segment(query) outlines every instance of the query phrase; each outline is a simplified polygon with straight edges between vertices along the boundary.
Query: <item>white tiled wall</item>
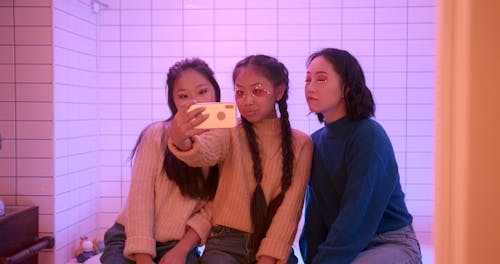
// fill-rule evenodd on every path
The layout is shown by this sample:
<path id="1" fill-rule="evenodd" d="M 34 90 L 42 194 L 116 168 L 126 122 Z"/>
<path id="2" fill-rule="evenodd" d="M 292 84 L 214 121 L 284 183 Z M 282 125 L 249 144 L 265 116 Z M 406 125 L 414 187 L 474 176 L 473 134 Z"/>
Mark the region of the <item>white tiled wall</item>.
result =
<path id="1" fill-rule="evenodd" d="M 0 129 L 4 142 L 0 155 L 0 197 L 10 204 L 36 204 L 40 206 L 41 233 L 52 234 L 56 237 L 56 255 L 46 252 L 42 256 L 45 263 L 61 263 L 70 257 L 80 235 L 99 236 L 111 225 L 126 200 L 130 176 L 127 158 L 140 130 L 150 122 L 169 117 L 164 88 L 166 71 L 176 61 L 185 57 L 200 56 L 211 65 L 223 90 L 222 100 L 233 101 L 231 74 L 234 64 L 248 54 L 263 53 L 278 57 L 289 68 L 291 81 L 289 107 L 293 126 L 310 134 L 320 126 L 313 115 L 309 115 L 303 95 L 305 60 L 311 52 L 324 47 L 338 47 L 351 51 L 361 62 L 377 104 L 376 119 L 383 124 L 392 139 L 400 166 L 401 180 L 420 240 L 425 244 L 431 244 L 433 204 L 433 185 L 435 0 L 403 0 L 386 1 L 364 0 L 293 0 L 209 0 L 152 0 L 146 1 L 124 0 L 101 0 L 110 6 L 95 14 L 89 5 L 90 1 L 6 0 L 0 2 Z"/>
<path id="2" fill-rule="evenodd" d="M 54 160 L 55 167 L 54 182 L 54 212 L 55 218 L 54 229 L 56 242 L 55 249 L 55 255 L 56 263 L 62 263 L 73 257 L 76 244 L 81 236 L 87 236 L 92 240 L 97 234 L 99 206 L 99 118 L 97 72 L 98 52 L 96 14 L 89 6 L 90 1 L 70 1 L 60 0 L 53 1 L 54 75 Z"/>
<path id="3" fill-rule="evenodd" d="M 369 0 L 347 1 L 280 1 L 276 0 L 256 1 L 153 1 L 140 4 L 135 1 L 109 1 L 110 8 L 102 11 L 99 16 L 99 22 L 101 104 L 109 110 L 101 112 L 101 134 L 107 138 L 101 146 L 113 157 L 101 161 L 104 169 L 108 171 L 101 187 L 101 210 L 100 228 L 107 228 L 120 210 L 106 203 L 115 204 L 126 197 L 116 195 L 118 187 L 124 195 L 129 177 L 125 160 L 139 132 L 146 123 L 168 117 L 164 88 L 166 72 L 173 62 L 184 57 L 200 56 L 212 66 L 223 89 L 223 100 L 232 101 L 231 71 L 235 63 L 244 56 L 255 53 L 264 53 L 278 57 L 289 68 L 291 81 L 290 108 L 293 126 L 309 133 L 320 127 L 313 115 L 307 115 L 308 109 L 303 96 L 303 86 L 306 58 L 311 52 L 324 47 L 337 47 L 349 50 L 358 58 L 364 67 L 368 83 L 374 93 L 377 106 L 376 117 L 386 128 L 393 142 L 397 154 L 403 187 L 406 192 L 408 205 L 415 218 L 415 227 L 423 244 L 431 243 L 431 227 L 433 208 L 433 162 L 435 1 L 379 1 Z"/>

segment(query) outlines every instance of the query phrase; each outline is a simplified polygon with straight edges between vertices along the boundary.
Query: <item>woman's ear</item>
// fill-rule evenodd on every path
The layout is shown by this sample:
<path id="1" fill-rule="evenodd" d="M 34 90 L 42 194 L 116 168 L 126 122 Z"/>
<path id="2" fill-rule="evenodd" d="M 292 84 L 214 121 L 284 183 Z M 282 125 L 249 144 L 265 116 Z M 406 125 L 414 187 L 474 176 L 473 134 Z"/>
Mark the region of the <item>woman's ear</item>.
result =
<path id="1" fill-rule="evenodd" d="M 275 95 L 275 101 L 279 101 L 283 97 L 285 90 L 285 86 L 286 85 L 282 84 L 280 85 L 279 85 L 275 91 L 276 92 Z"/>

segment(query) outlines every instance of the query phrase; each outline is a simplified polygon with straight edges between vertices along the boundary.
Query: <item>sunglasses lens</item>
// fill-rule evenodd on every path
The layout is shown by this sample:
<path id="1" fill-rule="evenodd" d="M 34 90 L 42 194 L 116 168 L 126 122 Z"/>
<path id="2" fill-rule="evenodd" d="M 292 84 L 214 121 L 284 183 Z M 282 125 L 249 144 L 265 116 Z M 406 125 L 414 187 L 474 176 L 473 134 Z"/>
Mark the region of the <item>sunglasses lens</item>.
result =
<path id="1" fill-rule="evenodd" d="M 257 97 L 264 97 L 268 95 L 269 95 L 269 93 L 266 89 L 260 88 L 256 88 L 252 90 L 252 94 Z"/>

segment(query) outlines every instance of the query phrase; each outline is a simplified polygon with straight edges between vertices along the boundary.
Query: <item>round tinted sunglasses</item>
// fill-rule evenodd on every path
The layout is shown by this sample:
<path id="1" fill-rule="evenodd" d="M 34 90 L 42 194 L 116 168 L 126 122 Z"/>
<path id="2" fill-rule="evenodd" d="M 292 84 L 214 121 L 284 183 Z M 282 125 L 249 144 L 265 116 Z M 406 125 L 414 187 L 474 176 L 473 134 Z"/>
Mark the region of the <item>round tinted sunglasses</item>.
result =
<path id="1" fill-rule="evenodd" d="M 265 87 L 262 84 L 258 83 L 260 84 L 253 85 L 249 90 L 243 89 L 239 87 L 235 88 L 235 98 L 237 99 L 241 99 L 245 98 L 247 94 L 251 94 L 254 97 L 265 97 L 271 94 L 270 90 Z"/>

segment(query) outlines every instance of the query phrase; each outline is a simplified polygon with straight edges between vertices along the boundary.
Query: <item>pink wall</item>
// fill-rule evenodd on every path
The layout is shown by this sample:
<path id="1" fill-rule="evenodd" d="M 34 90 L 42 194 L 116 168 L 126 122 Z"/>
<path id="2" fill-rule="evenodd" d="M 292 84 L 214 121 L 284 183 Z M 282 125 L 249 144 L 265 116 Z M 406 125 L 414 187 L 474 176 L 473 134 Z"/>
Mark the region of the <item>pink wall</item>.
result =
<path id="1" fill-rule="evenodd" d="M 43 253 L 43 263 L 61 263 L 71 257 L 79 237 L 101 235 L 112 223 L 126 200 L 130 176 L 127 158 L 139 132 L 146 124 L 169 116 L 164 90 L 165 74 L 171 64 L 183 57 L 200 56 L 212 66 L 223 89 L 223 101 L 233 101 L 230 75 L 235 62 L 247 54 L 266 53 L 278 57 L 290 69 L 291 87 L 290 109 L 292 125 L 308 133 L 320 127 L 313 115 L 307 115 L 308 109 L 303 96 L 305 61 L 309 53 L 323 47 L 338 47 L 350 50 L 362 63 L 377 104 L 377 118 L 386 128 L 393 142 L 400 167 L 401 179 L 409 207 L 415 217 L 414 224 L 421 242 L 431 245 L 433 208 L 434 81 L 435 1 L 385 1 L 381 3 L 373 0 L 345 1 L 246 1 L 242 0 L 192 1 L 164 1 L 102 0 L 110 6 L 95 13 L 89 5 L 90 1 L 14 1 L 2 1 L 0 8 L 0 132 L 4 138 L 4 146 L 0 153 L 0 197 L 10 204 L 36 204 L 41 206 L 41 232 L 56 236 L 56 254 Z"/>
<path id="2" fill-rule="evenodd" d="M 3 137 L 3 147 L 0 151 L 0 198 L 4 200 L 7 205 L 39 205 L 39 228 L 40 236 L 52 235 L 54 228 L 54 141 L 53 72 L 52 25 L 52 16 L 51 1 L 16 1 L 0 1 L 0 132 Z M 52 260 L 52 253 L 45 252 L 40 254 L 40 258 Z"/>

